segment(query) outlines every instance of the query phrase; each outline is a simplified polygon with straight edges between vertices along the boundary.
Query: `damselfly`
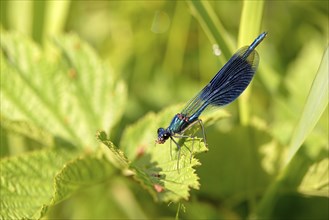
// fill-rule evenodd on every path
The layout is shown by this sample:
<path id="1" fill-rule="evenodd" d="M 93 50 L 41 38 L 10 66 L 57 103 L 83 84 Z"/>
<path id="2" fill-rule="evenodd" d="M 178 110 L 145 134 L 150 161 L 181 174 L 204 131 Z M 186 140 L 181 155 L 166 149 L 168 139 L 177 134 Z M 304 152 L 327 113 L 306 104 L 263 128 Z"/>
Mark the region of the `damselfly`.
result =
<path id="1" fill-rule="evenodd" d="M 184 134 L 186 130 L 197 124 L 201 127 L 205 145 L 207 146 L 206 138 L 203 124 L 199 117 L 205 109 L 211 106 L 219 107 L 228 104 L 236 99 L 247 87 L 250 83 L 257 69 L 259 61 L 259 57 L 257 52 L 255 49 L 267 35 L 265 31 L 257 37 L 249 47 L 247 46 L 238 50 L 214 77 L 194 98 L 190 100 L 181 113 L 176 114 L 167 128 L 159 128 L 157 132 L 158 136 L 156 143 L 161 144 L 165 143 L 165 141 L 169 139 L 175 143 L 178 149 L 178 156 L 177 169 L 179 170 L 180 149 L 181 147 L 174 138 L 188 138 L 186 137 L 195 138 Z"/>

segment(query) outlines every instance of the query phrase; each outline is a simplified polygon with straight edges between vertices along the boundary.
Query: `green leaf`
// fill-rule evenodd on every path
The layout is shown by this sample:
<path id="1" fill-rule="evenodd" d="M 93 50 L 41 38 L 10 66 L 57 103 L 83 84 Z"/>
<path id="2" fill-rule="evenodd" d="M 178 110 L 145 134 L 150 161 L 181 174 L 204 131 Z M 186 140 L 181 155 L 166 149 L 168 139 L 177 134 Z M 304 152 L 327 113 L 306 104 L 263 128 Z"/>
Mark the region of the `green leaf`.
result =
<path id="1" fill-rule="evenodd" d="M 238 47 L 241 47 L 246 45 L 250 45 L 256 37 L 260 34 L 260 30 L 261 24 L 264 5 L 264 1 L 260 0 L 258 1 L 244 1 L 239 30 Z M 250 120 L 250 98 L 249 100 L 251 89 L 250 85 L 239 99 L 239 117 L 242 125 L 248 125 Z"/>
<path id="2" fill-rule="evenodd" d="M 1 169 L 1 206 L 0 215 L 1 219 L 23 219 L 39 218 L 43 215 L 46 205 L 50 203 L 53 193 L 53 179 L 56 174 L 61 168 L 66 161 L 72 158 L 73 154 L 68 151 L 59 151 L 55 149 L 35 152 L 21 156 L 4 159 L 0 161 Z"/>
<path id="3" fill-rule="evenodd" d="M 329 164 L 329 160 L 328 158 L 324 158 L 324 159 L 312 165 L 307 172 L 298 188 L 298 191 L 306 195 L 318 196 L 329 197 L 329 169 L 328 171 Z"/>
<path id="4" fill-rule="evenodd" d="M 250 44 L 262 31 L 260 31 L 262 21 L 264 5 L 264 1 L 262 0 L 258 0 L 260 1 L 244 1 L 243 3 L 242 14 L 241 16 L 239 30 L 238 47 L 241 47 L 246 45 L 250 45 Z"/>
<path id="5" fill-rule="evenodd" d="M 288 163 L 284 169 L 279 174 L 276 179 L 267 190 L 258 207 L 253 217 L 269 218 L 272 214 L 273 208 L 278 200 L 278 198 L 288 192 L 293 192 L 298 190 L 309 193 L 311 192 L 315 195 L 322 195 L 321 190 L 328 188 L 328 177 L 323 169 L 327 170 L 328 146 L 327 140 L 323 143 L 312 142 L 315 144 L 306 143 L 305 140 L 312 130 L 318 121 L 328 104 L 328 48 L 327 48 L 311 88 L 302 114 L 298 123 L 294 134 L 291 140 L 290 148 L 290 153 L 288 156 Z M 315 181 L 319 181 L 320 186 L 314 184 Z M 314 191 L 315 187 L 318 192 Z"/>
<path id="6" fill-rule="evenodd" d="M 109 153 L 106 153 L 107 156 L 110 161 L 118 168 L 122 170 L 124 170 L 128 169 L 130 161 L 129 163 L 129 161 L 121 150 L 116 147 L 108 138 L 105 132 L 104 131 L 100 131 L 96 134 L 96 138 L 102 143 L 106 146 L 107 146 L 110 151 Z"/>
<path id="7" fill-rule="evenodd" d="M 78 189 L 84 187 L 92 185 L 108 180 L 114 174 L 116 170 L 114 166 L 102 155 L 85 155 L 65 164 L 64 168 L 56 175 L 55 180 L 55 191 L 54 195 L 52 199 L 51 205 L 55 204 L 67 198 Z"/>
<path id="8" fill-rule="evenodd" d="M 278 140 L 287 145 L 289 145 L 295 128 L 303 111 L 308 95 L 312 86 L 312 83 L 316 76 L 319 65 L 314 65 L 322 60 L 323 52 L 323 46 L 316 37 L 315 39 L 310 39 L 307 44 L 303 45 L 302 49 L 296 58 L 290 63 L 285 77 L 283 80 L 285 91 L 283 94 L 277 94 L 274 98 L 273 106 L 271 111 L 275 113 L 273 122 L 272 123 L 272 132 Z M 328 120 L 324 118 L 323 120 L 319 120 L 320 126 L 325 127 Z M 320 127 L 313 130 L 316 132 L 324 131 L 324 129 Z M 322 138 L 327 139 L 327 133 L 323 132 Z"/>
<path id="9" fill-rule="evenodd" d="M 314 80 L 306 102 L 303 112 L 297 125 L 294 133 L 290 143 L 289 149 L 288 161 L 290 161 L 295 153 L 296 153 L 299 147 L 301 147 L 303 142 L 313 129 L 324 111 L 328 105 L 329 91 L 328 86 L 329 78 L 329 48 L 327 47 L 323 57 L 319 68 L 316 76 Z"/>
<path id="10" fill-rule="evenodd" d="M 33 218 L 38 219 L 45 214 L 49 206 L 56 204 L 65 199 L 80 188 L 85 187 L 108 180 L 116 169 L 113 166 L 103 155 L 89 155 L 82 156 L 70 161 L 76 154 L 70 151 L 51 149 L 52 150 L 38 151 L 21 156 L 8 158 L 1 161 L 1 207 L 0 215 L 2 219 L 20 219 L 25 218 L 29 219 Z"/>
<path id="11" fill-rule="evenodd" d="M 199 189 L 198 177 L 195 172 L 194 167 L 201 164 L 195 157 L 195 155 L 208 150 L 200 138 L 194 139 L 194 143 L 192 138 L 178 140 L 181 147 L 180 158 L 178 164 L 178 150 L 173 142 L 171 150 L 169 139 L 164 145 L 155 145 L 156 133 L 158 128 L 169 124 L 171 119 L 179 109 L 177 106 L 166 109 L 158 114 L 150 113 L 135 124 L 126 129 L 123 135 L 121 143 L 122 149 L 125 154 L 130 161 L 129 168 L 135 173 L 134 177 L 138 181 L 148 190 L 155 200 L 165 202 L 177 202 L 183 199 L 188 200 L 190 189 Z M 201 118 L 206 126 L 223 117 L 228 116 L 225 111 L 220 110 L 206 115 Z M 191 133 L 194 132 L 195 129 L 191 129 Z M 176 169 L 179 164 L 179 170 Z"/>
<path id="12" fill-rule="evenodd" d="M 1 122 L 1 128 L 8 132 L 12 132 L 18 135 L 29 139 L 38 142 L 44 146 L 48 146 L 49 147 L 54 146 L 55 141 L 53 136 L 47 132 L 45 130 L 41 129 L 33 124 L 29 123 L 25 121 L 17 121 L 9 120 L 3 117 L 0 118 Z M 10 146 L 13 148 L 16 146 Z"/>
<path id="13" fill-rule="evenodd" d="M 126 100 L 126 89 L 122 82 L 116 82 L 116 78 L 113 74 L 99 59 L 91 48 L 74 35 L 64 36 L 57 38 L 55 47 L 57 51 L 46 52 L 42 51 L 31 41 L 17 34 L 12 34 L 2 31 L 1 36 L 1 94 L 1 137 L 5 137 L 9 132 L 34 141 L 43 147 L 56 146 L 64 148 L 73 145 L 77 147 L 91 148 L 97 146 L 94 134 L 99 129 L 111 129 L 120 119 Z M 110 176 L 114 169 L 106 159 L 90 155 L 67 164 L 71 154 L 65 151 L 49 150 L 6 159 L 1 162 L 1 170 L 5 174 L 1 176 L 2 187 L 0 193 L 6 197 L 1 204 L 1 215 L 10 218 L 38 218 L 44 215 L 49 205 L 55 204 L 66 198 L 80 187 L 105 180 Z M 17 147 L 17 142 L 6 142 L 11 150 Z M 55 175 L 66 164 L 66 165 L 56 178 L 54 191 L 53 184 Z"/>
<path id="14" fill-rule="evenodd" d="M 220 131 L 217 129 L 209 129 L 208 136 L 209 143 L 214 143 L 214 146 L 210 146 L 209 153 L 201 155 L 199 158 L 203 165 L 198 170 L 202 187 L 199 193 L 204 196 L 215 199 L 219 198 L 225 201 L 226 205 L 233 207 L 242 203 L 246 203 L 250 209 L 255 206 L 255 202 L 260 194 L 269 184 L 277 167 L 280 162 L 280 158 L 278 153 L 279 147 L 272 138 L 267 130 L 259 127 L 254 124 L 247 126 L 235 126 L 234 129 L 227 131 Z"/>
<path id="15" fill-rule="evenodd" d="M 116 124 L 121 117 L 126 100 L 126 89 L 122 82 L 115 83 L 116 79 L 113 74 L 99 59 L 93 49 L 74 35 L 69 35 L 57 38 L 56 43 L 61 50 L 56 53 L 52 52 L 47 53 L 42 51 L 33 43 L 19 35 L 2 32 L 1 37 L 1 107 L 1 114 L 11 120 L 26 121 L 48 131 L 53 135 L 65 140 L 78 147 L 86 147 L 90 148 L 96 146 L 94 135 L 97 130 L 102 129 L 109 130 Z"/>

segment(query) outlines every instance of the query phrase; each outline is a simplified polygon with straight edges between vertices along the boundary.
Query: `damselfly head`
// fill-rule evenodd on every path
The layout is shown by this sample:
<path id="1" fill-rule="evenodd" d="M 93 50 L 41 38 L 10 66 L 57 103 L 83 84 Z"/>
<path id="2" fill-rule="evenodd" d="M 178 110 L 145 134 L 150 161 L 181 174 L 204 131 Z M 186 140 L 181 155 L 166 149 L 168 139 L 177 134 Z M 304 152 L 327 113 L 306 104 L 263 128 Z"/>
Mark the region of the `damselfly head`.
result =
<path id="1" fill-rule="evenodd" d="M 159 128 L 157 132 L 158 133 L 158 137 L 156 141 L 156 143 L 161 144 L 165 143 L 165 142 L 171 135 L 169 131 L 163 128 Z"/>

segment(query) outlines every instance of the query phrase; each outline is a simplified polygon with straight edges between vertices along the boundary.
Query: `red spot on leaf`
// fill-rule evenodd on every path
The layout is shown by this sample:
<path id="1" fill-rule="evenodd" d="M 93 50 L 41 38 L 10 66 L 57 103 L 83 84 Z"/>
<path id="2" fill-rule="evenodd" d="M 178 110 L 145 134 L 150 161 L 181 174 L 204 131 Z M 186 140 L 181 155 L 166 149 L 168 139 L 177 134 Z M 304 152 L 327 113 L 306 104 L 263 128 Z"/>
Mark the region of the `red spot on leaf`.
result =
<path id="1" fill-rule="evenodd" d="M 141 146 L 137 147 L 136 152 L 137 158 L 138 158 L 142 157 L 145 153 L 145 145 L 139 145 Z"/>
<path id="2" fill-rule="evenodd" d="M 163 191 L 164 191 L 164 187 L 158 184 L 154 184 L 154 189 L 159 193 Z"/>
<path id="3" fill-rule="evenodd" d="M 77 78 L 77 74 L 76 70 L 72 68 L 72 70 L 71 68 L 68 72 L 68 75 L 70 79 L 76 79 Z"/>

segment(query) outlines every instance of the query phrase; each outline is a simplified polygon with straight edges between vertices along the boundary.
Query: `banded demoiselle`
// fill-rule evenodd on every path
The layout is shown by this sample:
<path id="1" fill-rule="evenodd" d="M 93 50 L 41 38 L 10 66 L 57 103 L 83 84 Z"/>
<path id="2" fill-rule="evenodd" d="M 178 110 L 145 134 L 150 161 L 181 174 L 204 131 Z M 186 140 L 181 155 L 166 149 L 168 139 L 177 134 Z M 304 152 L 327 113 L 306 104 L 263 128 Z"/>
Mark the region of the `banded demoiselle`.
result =
<path id="1" fill-rule="evenodd" d="M 180 113 L 176 114 L 167 128 L 159 128 L 157 132 L 158 136 L 156 143 L 161 144 L 165 143 L 169 139 L 175 143 L 178 149 L 178 156 L 177 169 L 179 170 L 180 149 L 181 147 L 174 138 L 185 138 L 192 137 L 184 134 L 188 129 L 197 124 L 199 124 L 201 128 L 205 145 L 207 146 L 206 138 L 203 124 L 199 117 L 204 110 L 211 106 L 220 107 L 228 104 L 235 100 L 247 87 L 250 83 L 257 69 L 259 61 L 259 57 L 257 52 L 255 49 L 262 41 L 268 33 L 264 32 L 257 37 L 250 46 L 246 46 L 239 49 L 219 71 L 207 85 L 192 99 L 188 103 Z"/>

